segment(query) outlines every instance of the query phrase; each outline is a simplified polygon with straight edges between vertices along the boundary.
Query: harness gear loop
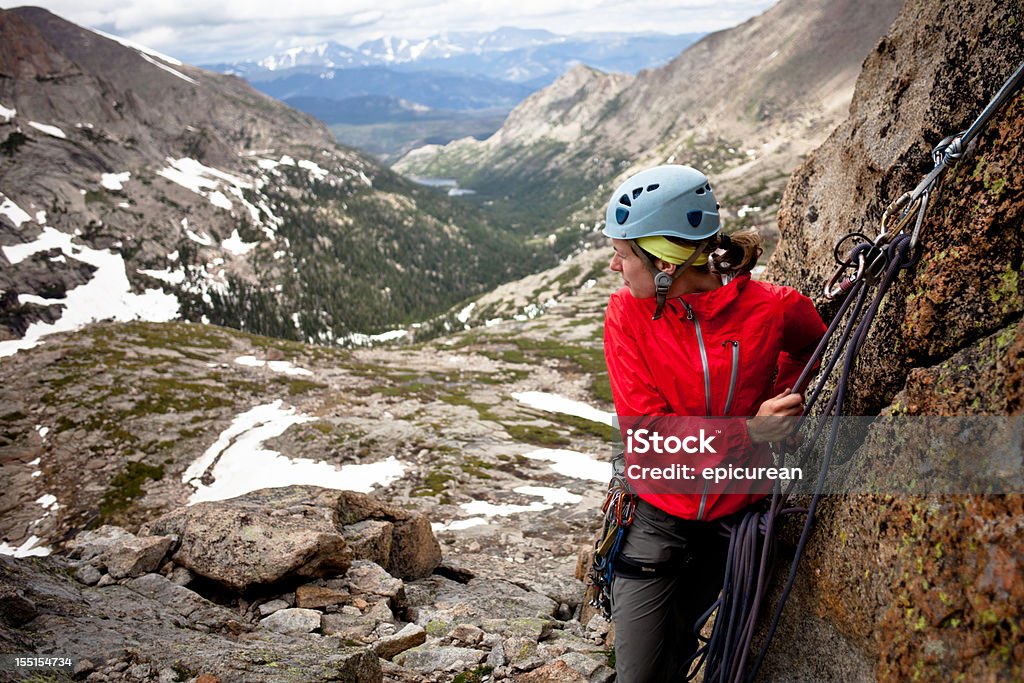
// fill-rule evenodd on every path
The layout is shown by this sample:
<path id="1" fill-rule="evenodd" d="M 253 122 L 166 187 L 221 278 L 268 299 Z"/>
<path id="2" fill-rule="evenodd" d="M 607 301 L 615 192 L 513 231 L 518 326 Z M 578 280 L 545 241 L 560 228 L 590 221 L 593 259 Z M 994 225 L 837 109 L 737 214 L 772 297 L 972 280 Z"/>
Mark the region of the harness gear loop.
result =
<path id="1" fill-rule="evenodd" d="M 638 498 L 624 475 L 625 464 L 624 453 L 619 453 L 613 459 L 613 475 L 609 483 L 606 498 L 602 508 L 604 519 L 602 527 L 595 539 L 594 554 L 587 580 L 587 593 L 592 595 L 589 605 L 600 608 L 605 617 L 611 619 L 611 585 L 626 529 L 632 524 Z"/>

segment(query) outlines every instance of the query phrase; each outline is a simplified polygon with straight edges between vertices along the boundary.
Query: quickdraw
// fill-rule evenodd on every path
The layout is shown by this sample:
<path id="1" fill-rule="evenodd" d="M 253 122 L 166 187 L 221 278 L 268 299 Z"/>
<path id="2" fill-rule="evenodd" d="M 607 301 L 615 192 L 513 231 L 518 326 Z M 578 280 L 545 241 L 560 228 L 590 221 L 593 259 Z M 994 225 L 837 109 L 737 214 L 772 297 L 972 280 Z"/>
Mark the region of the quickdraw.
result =
<path id="1" fill-rule="evenodd" d="M 614 567 L 626 530 L 632 523 L 636 507 L 637 497 L 625 479 L 621 470 L 615 463 L 624 464 L 623 456 L 619 454 L 613 461 L 613 476 L 608 487 L 608 491 L 602 510 L 604 517 L 602 528 L 595 540 L 593 561 L 588 576 L 588 593 L 593 597 L 590 601 L 591 606 L 599 607 L 606 618 L 611 618 L 610 592 L 614 571 Z"/>

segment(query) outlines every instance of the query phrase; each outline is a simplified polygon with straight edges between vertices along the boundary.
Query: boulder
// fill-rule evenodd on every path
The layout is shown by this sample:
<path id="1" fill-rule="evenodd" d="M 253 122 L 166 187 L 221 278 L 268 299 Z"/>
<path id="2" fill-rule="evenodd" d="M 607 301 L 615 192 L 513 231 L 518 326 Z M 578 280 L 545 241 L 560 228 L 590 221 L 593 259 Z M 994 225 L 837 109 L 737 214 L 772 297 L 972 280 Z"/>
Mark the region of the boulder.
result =
<path id="1" fill-rule="evenodd" d="M 382 659 L 391 659 L 400 653 L 412 648 L 423 644 L 426 640 L 426 633 L 423 628 L 415 624 L 410 623 L 405 625 L 401 630 L 394 634 L 380 639 L 371 645 L 371 649 Z"/>
<path id="2" fill-rule="evenodd" d="M 424 645 L 406 651 L 394 657 L 393 661 L 403 667 L 427 674 L 433 674 L 446 671 L 460 671 L 471 668 L 484 661 L 487 653 L 483 651 L 469 648 L 455 647 L 431 647 Z"/>
<path id="3" fill-rule="evenodd" d="M 165 536 L 151 536 L 139 538 L 133 536 L 115 541 L 100 557 L 110 576 L 115 579 L 138 577 L 155 571 L 160 567 L 167 553 L 173 545 L 172 539 Z"/>
<path id="4" fill-rule="evenodd" d="M 335 587 L 315 584 L 307 584 L 296 589 L 295 594 L 296 606 L 300 608 L 314 609 L 326 607 L 348 602 L 352 598 L 348 592 Z"/>
<path id="5" fill-rule="evenodd" d="M 414 579 L 427 576 L 440 564 L 441 558 L 440 546 L 431 528 L 429 520 L 423 515 L 383 503 L 369 495 L 348 491 L 340 491 L 337 500 L 337 513 L 339 522 L 343 527 L 366 521 L 387 522 L 391 524 L 391 547 L 387 561 L 380 564 L 392 574 L 403 579 Z M 366 543 L 375 553 L 378 546 L 372 543 Z M 368 533 L 369 526 L 364 528 L 364 533 Z"/>
<path id="6" fill-rule="evenodd" d="M 371 561 L 382 566 L 389 566 L 393 542 L 394 523 L 387 521 L 369 519 L 353 524 L 345 525 L 342 529 L 343 536 L 353 552 L 354 557 Z"/>
<path id="7" fill-rule="evenodd" d="M 526 637 L 514 637 L 506 639 L 503 643 L 503 650 L 508 663 L 513 669 L 524 671 L 534 669 L 544 663 L 538 654 L 538 643 L 535 639 Z"/>
<path id="8" fill-rule="evenodd" d="M 70 557 L 87 561 L 91 561 L 98 558 L 116 543 L 136 538 L 134 534 L 120 527 L 109 525 L 104 525 L 94 530 L 89 530 L 81 532 L 68 542 L 67 546 Z"/>
<path id="9" fill-rule="evenodd" d="M 390 574 L 377 564 L 366 560 L 356 560 L 352 564 L 345 576 L 345 581 L 352 593 L 364 597 L 373 595 L 388 598 L 397 609 L 405 605 L 406 599 L 403 582 Z"/>
<path id="10" fill-rule="evenodd" d="M 96 585 L 102 577 L 102 575 L 98 569 L 92 565 L 84 562 L 75 572 L 74 575 L 79 582 L 89 586 Z"/>
<path id="11" fill-rule="evenodd" d="M 274 599 L 264 603 L 260 604 L 257 609 L 258 614 L 262 617 L 266 617 L 278 611 L 289 608 L 289 604 L 285 601 L 280 599 Z"/>
<path id="12" fill-rule="evenodd" d="M 229 500 L 201 503 L 169 513 L 144 527 L 144 532 L 176 535 L 181 542 L 172 559 L 197 574 L 240 592 L 278 582 L 286 578 L 306 577 L 313 578 L 344 573 L 350 565 L 351 553 L 335 523 L 334 506 L 337 492 L 311 487 L 287 487 L 260 490 Z"/>
<path id="13" fill-rule="evenodd" d="M 429 575 L 440 560 L 440 548 L 425 516 L 377 501 L 368 495 L 309 486 L 291 486 L 258 490 L 233 499 L 201 503 L 171 512 L 143 527 L 143 534 L 175 535 L 181 542 L 172 560 L 198 574 L 240 592 L 290 578 L 316 578 L 344 574 L 351 563 L 353 552 L 344 539 L 346 535 L 354 539 L 360 550 L 380 560 L 387 549 L 385 568 L 396 576 L 405 578 Z"/>
<path id="14" fill-rule="evenodd" d="M 174 544 L 174 539 L 167 536 L 147 535 L 140 537 L 120 527 L 105 525 L 97 529 L 83 532 L 67 543 L 71 557 L 80 559 L 98 567 L 105 568 L 112 578 L 116 580 L 141 576 L 155 571 L 160 568 L 168 552 Z M 83 567 L 80 571 L 82 575 L 79 580 L 93 586 L 101 578 Z"/>
<path id="15" fill-rule="evenodd" d="M 321 613 L 315 610 L 299 608 L 289 608 L 276 611 L 269 616 L 260 621 L 260 627 L 279 633 L 291 635 L 300 635 L 313 632 L 321 627 Z"/>
<path id="16" fill-rule="evenodd" d="M 479 645 L 484 636 L 484 631 L 475 625 L 469 624 L 459 624 L 449 632 L 449 636 L 455 644 L 472 647 Z"/>

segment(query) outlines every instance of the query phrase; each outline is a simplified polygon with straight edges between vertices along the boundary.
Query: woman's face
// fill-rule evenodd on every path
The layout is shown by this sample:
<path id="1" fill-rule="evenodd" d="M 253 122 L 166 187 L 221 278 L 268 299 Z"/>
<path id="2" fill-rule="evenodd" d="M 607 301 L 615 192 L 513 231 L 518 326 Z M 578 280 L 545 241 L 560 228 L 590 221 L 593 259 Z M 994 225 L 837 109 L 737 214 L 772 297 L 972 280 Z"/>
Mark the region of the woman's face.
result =
<path id="1" fill-rule="evenodd" d="M 612 238 L 612 245 L 614 252 L 609 268 L 613 271 L 621 273 L 625 284 L 635 298 L 641 299 L 654 297 L 656 293 L 653 277 L 645 264 L 632 250 L 629 241 Z"/>

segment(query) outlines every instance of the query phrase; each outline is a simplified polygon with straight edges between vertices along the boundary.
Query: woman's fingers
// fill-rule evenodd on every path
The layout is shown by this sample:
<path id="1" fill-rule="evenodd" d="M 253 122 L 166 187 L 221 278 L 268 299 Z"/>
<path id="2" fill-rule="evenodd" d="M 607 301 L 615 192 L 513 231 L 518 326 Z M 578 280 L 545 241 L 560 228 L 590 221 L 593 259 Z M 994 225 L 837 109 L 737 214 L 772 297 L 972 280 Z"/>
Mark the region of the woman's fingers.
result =
<path id="1" fill-rule="evenodd" d="M 787 389 L 778 395 L 762 403 L 756 416 L 747 422 L 748 433 L 753 441 L 777 441 L 782 440 L 790 436 L 797 423 L 795 419 L 801 415 L 804 409 L 803 396 L 798 393 L 791 393 L 791 389 Z"/>

